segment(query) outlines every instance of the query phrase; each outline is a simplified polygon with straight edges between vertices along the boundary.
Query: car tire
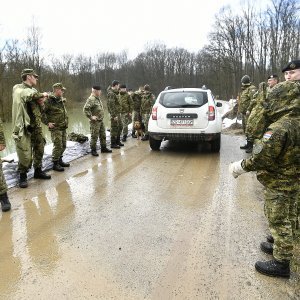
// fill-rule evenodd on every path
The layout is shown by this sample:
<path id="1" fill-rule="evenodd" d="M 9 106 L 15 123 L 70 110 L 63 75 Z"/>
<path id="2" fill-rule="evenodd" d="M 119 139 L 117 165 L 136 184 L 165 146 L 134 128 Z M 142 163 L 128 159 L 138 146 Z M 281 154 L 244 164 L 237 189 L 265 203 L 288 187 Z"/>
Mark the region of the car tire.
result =
<path id="1" fill-rule="evenodd" d="M 155 151 L 158 151 L 160 148 L 162 140 L 157 140 L 153 138 L 150 135 L 149 140 L 150 148 Z"/>
<path id="2" fill-rule="evenodd" d="M 220 151 L 221 143 L 221 135 L 218 135 L 218 137 L 212 141 L 211 142 L 211 151 L 215 153 L 219 152 Z"/>

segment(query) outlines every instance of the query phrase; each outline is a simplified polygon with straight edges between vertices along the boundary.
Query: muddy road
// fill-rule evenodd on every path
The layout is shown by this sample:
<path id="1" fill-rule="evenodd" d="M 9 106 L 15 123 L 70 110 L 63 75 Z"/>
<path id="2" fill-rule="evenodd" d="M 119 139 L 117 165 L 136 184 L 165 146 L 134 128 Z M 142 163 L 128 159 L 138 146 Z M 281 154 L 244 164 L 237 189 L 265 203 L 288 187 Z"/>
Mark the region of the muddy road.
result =
<path id="1" fill-rule="evenodd" d="M 242 158 L 244 154 L 239 148 L 242 138 L 238 136 L 222 135 L 221 154 L 212 154 L 204 147 L 178 145 L 165 142 L 160 152 L 151 151 L 147 142 L 129 139 L 121 150 L 114 150 L 112 154 L 101 154 L 96 158 L 89 155 L 72 162 L 71 167 L 62 174 L 51 171 L 52 177 L 51 181 L 30 180 L 28 189 L 11 189 L 9 193 L 13 208 L 11 212 L 0 214 L 0 299 L 273 299 L 300 299 L 300 283 L 294 276 L 289 280 L 267 277 L 255 272 L 254 265 L 256 261 L 271 259 L 268 255 L 261 252 L 258 246 L 268 232 L 263 210 L 262 188 L 253 174 L 248 173 L 235 180 L 229 176 L 227 169 L 230 162 Z"/>

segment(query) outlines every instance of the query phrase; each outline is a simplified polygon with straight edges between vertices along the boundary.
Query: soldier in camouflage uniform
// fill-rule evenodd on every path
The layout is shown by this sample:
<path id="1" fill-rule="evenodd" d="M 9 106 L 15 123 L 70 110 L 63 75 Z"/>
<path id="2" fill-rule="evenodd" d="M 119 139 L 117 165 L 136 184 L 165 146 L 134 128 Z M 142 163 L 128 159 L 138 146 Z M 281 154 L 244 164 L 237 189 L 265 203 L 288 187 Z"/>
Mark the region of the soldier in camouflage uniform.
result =
<path id="1" fill-rule="evenodd" d="M 65 88 L 62 83 L 55 83 L 52 87 L 54 92 L 50 94 L 48 98 L 44 103 L 43 112 L 43 121 L 48 127 L 51 134 L 51 138 L 53 145 L 52 157 L 53 165 L 53 170 L 61 172 L 64 171 L 64 167 L 68 167 L 71 165 L 62 160 L 63 154 L 66 148 L 66 141 L 67 139 L 66 130 L 68 127 L 68 118 L 66 109 L 65 104 L 65 98 L 63 98 L 63 94 L 66 89 Z"/>
<path id="2" fill-rule="evenodd" d="M 140 114 L 141 106 L 141 100 L 143 95 L 144 89 L 143 85 L 138 88 L 140 89 L 136 91 L 131 95 L 133 102 L 133 118 L 132 137 L 135 138 L 136 138 L 134 126 L 134 122 L 137 121 L 142 122 L 141 113 Z"/>
<path id="3" fill-rule="evenodd" d="M 147 83 L 144 87 L 144 91 L 141 102 L 141 112 L 142 118 L 145 128 L 145 134 L 143 138 L 141 139 L 144 141 L 149 140 L 148 125 L 149 120 L 154 102 L 155 98 L 153 94 L 152 94 L 150 90 L 150 87 Z"/>
<path id="4" fill-rule="evenodd" d="M 300 69 L 298 75 L 294 77 L 294 80 L 283 82 L 276 85 L 268 94 L 267 98 L 268 106 L 265 112 L 267 128 L 261 140 L 256 143 L 254 147 L 252 156 L 250 158 L 235 162 L 230 165 L 229 170 L 235 178 L 246 172 L 253 171 L 257 171 L 257 179 L 265 186 L 265 210 L 268 220 L 270 230 L 274 239 L 274 245 L 271 252 L 265 246 L 265 242 L 261 244 L 261 248 L 265 253 L 273 253 L 274 259 L 266 262 L 258 262 L 255 264 L 256 270 L 263 274 L 271 276 L 286 277 L 290 277 L 290 261 L 294 259 L 300 259 L 294 251 L 299 248 L 299 208 L 297 208 L 297 202 L 299 198 L 300 151 Z M 291 62 L 283 69 L 283 73 L 300 67 L 300 60 Z"/>
<path id="5" fill-rule="evenodd" d="M 44 152 L 45 140 L 42 133 L 41 120 L 41 106 L 43 105 L 44 99 L 49 94 L 45 93 L 39 93 L 34 87 L 37 83 L 38 76 L 33 69 L 24 69 L 21 74 L 23 82 L 22 84 L 18 84 L 13 87 L 13 100 L 12 111 L 13 135 L 16 145 L 16 149 L 19 161 L 18 170 L 20 174 L 19 185 L 22 189 L 28 187 L 27 178 L 27 172 L 31 167 L 33 159 L 34 173 L 34 178 L 45 179 L 50 179 L 51 176 L 42 171 L 42 161 Z"/>
<path id="6" fill-rule="evenodd" d="M 104 116 L 104 110 L 102 102 L 100 98 L 101 94 L 101 87 L 98 85 L 94 85 L 92 88 L 92 92 L 88 99 L 87 99 L 83 109 L 84 114 L 89 118 L 90 122 L 91 142 L 90 140 L 91 154 L 94 156 L 99 156 L 96 149 L 97 140 L 100 139 L 101 153 L 111 153 L 113 150 L 108 149 L 106 145 L 106 135 L 105 128 L 103 120 Z"/>
<path id="7" fill-rule="evenodd" d="M 108 103 L 108 110 L 110 114 L 111 120 L 111 132 L 110 130 L 111 138 L 111 148 L 115 148 L 119 150 L 120 146 L 124 146 L 124 145 L 120 140 L 121 133 L 122 129 L 121 112 L 121 106 L 119 98 L 119 85 L 120 85 L 118 81 L 114 80 L 112 83 L 111 87 L 108 88 L 107 99 Z"/>
<path id="8" fill-rule="evenodd" d="M 127 137 L 128 133 L 128 126 L 132 121 L 133 102 L 132 99 L 128 93 L 126 89 L 126 85 L 124 84 L 120 86 L 120 93 L 119 95 L 121 107 L 121 111 L 122 129 L 122 142 L 126 142 Z"/>
<path id="9" fill-rule="evenodd" d="M 265 82 L 260 83 L 258 91 L 254 95 L 249 108 L 250 114 L 247 120 L 246 129 L 246 135 L 251 142 L 249 147 L 246 149 L 246 153 L 251 153 L 253 148 L 253 144 L 256 139 L 260 139 L 264 133 L 266 124 L 264 114 L 264 106 L 266 103 L 267 94 L 278 82 L 278 75 L 270 75 L 268 78 L 268 89 Z"/>
<path id="10" fill-rule="evenodd" d="M 240 94 L 239 101 L 239 111 L 242 115 L 242 119 L 243 131 L 246 133 L 246 126 L 248 117 L 250 114 L 251 110 L 253 107 L 253 102 L 252 104 L 253 97 L 257 90 L 255 86 L 251 83 L 250 78 L 248 75 L 244 75 L 241 80 L 242 86 L 242 90 Z M 246 144 L 240 147 L 241 149 L 245 149 L 252 148 L 253 146 L 253 140 L 252 142 L 246 134 L 246 136 L 247 140 Z"/>
<path id="11" fill-rule="evenodd" d="M 9 211 L 11 208 L 11 204 L 8 198 L 7 191 L 7 186 L 3 172 L 2 167 L 2 161 L 0 161 L 0 199 L 1 207 L 3 212 Z M 0 151 L 2 151 L 4 150 L 6 146 L 3 128 L 2 120 L 0 118 Z"/>

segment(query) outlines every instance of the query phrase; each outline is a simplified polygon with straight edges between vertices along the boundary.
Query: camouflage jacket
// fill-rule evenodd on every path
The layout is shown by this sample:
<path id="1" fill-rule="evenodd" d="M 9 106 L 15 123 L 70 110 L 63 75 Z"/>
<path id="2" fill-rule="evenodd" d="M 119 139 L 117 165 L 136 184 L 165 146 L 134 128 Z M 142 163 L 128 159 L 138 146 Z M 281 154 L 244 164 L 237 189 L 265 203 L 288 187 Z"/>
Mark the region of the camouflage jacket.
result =
<path id="1" fill-rule="evenodd" d="M 124 114 L 128 113 L 132 113 L 133 109 L 133 103 L 132 99 L 128 93 L 126 92 L 120 92 L 119 99 L 120 99 L 121 109 L 121 113 Z"/>
<path id="2" fill-rule="evenodd" d="M 5 144 L 5 139 L 3 125 L 1 118 L 0 120 L 0 145 L 5 145 L 6 143 Z"/>
<path id="3" fill-rule="evenodd" d="M 44 124 L 48 125 L 48 123 L 54 123 L 54 128 L 49 128 L 50 131 L 57 130 L 64 130 L 69 127 L 68 126 L 68 119 L 67 112 L 65 106 L 65 99 L 60 97 L 56 97 L 55 95 L 51 94 L 48 99 L 44 102 L 43 110 L 42 111 L 42 120 Z"/>
<path id="4" fill-rule="evenodd" d="M 154 95 L 149 91 L 145 91 L 143 94 L 141 101 L 141 113 L 144 114 L 151 114 L 151 110 L 154 103 Z"/>
<path id="5" fill-rule="evenodd" d="M 87 99 L 83 109 L 84 114 L 90 119 L 92 116 L 96 116 L 100 122 L 104 117 L 104 110 L 102 102 L 100 98 L 95 96 L 92 94 L 91 94 L 88 99 Z"/>
<path id="6" fill-rule="evenodd" d="M 250 85 L 242 88 L 243 89 L 240 95 L 239 102 L 239 112 L 243 114 L 246 114 L 247 110 L 251 111 L 252 107 L 253 104 L 251 103 L 253 99 L 253 97 L 257 90 L 255 86 L 254 85 Z"/>
<path id="7" fill-rule="evenodd" d="M 139 112 L 140 112 L 141 104 L 142 94 L 143 96 L 142 92 L 138 91 L 137 91 L 132 94 L 133 106 L 133 110 Z"/>
<path id="8" fill-rule="evenodd" d="M 111 118 L 113 118 L 117 116 L 121 113 L 121 106 L 119 98 L 119 91 L 116 91 L 112 89 L 109 89 L 108 91 L 107 98 L 108 110 L 111 116 Z"/>
<path id="9" fill-rule="evenodd" d="M 41 128 L 41 110 L 40 105 L 35 102 L 43 96 L 35 88 L 31 87 L 24 83 L 21 84 L 18 84 L 13 87 L 13 91 L 12 95 L 13 99 L 12 110 L 12 129 L 14 137 L 21 137 L 25 132 L 34 128 Z"/>

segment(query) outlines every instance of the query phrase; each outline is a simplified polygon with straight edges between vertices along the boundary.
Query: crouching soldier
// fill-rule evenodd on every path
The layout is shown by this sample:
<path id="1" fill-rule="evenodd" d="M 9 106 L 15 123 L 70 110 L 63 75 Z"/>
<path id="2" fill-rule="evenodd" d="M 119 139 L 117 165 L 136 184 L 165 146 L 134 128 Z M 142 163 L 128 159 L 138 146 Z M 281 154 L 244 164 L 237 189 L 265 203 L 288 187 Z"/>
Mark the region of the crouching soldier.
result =
<path id="1" fill-rule="evenodd" d="M 65 106 L 65 98 L 63 98 L 63 94 L 65 90 L 65 87 L 63 87 L 62 83 L 55 83 L 53 86 L 53 93 L 50 94 L 48 99 L 44 102 L 43 115 L 43 123 L 47 125 L 51 134 L 51 139 L 53 143 L 52 159 L 53 161 L 53 170 L 58 171 L 64 171 L 64 167 L 69 167 L 70 164 L 62 161 L 63 154 L 66 148 L 66 130 L 68 127 L 68 119 L 67 112 Z"/>
<path id="2" fill-rule="evenodd" d="M 90 141 L 91 153 L 94 156 L 99 156 L 96 150 L 96 146 L 98 138 L 100 139 L 101 153 L 111 153 L 113 150 L 108 149 L 106 143 L 106 135 L 105 128 L 103 120 L 104 116 L 104 110 L 102 102 L 100 98 L 101 92 L 101 87 L 98 85 L 94 85 L 92 88 L 92 92 L 88 99 L 87 99 L 83 109 L 85 115 L 89 118 L 90 122 L 91 142 Z"/>
<path id="3" fill-rule="evenodd" d="M 2 162 L 0 162 L 0 197 L 1 207 L 3 212 L 9 211 L 11 209 L 11 205 L 7 194 L 7 187 L 4 175 L 2 169 Z M 5 139 L 4 135 L 2 122 L 0 118 L 0 151 L 2 151 L 4 150 L 6 146 L 5 143 Z"/>

